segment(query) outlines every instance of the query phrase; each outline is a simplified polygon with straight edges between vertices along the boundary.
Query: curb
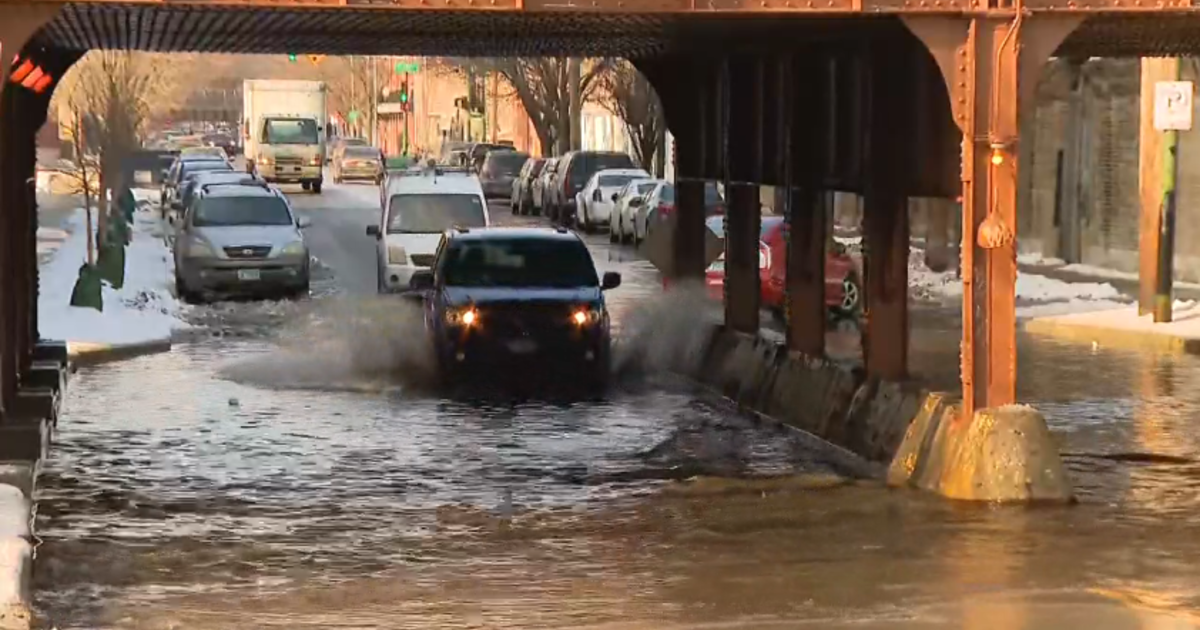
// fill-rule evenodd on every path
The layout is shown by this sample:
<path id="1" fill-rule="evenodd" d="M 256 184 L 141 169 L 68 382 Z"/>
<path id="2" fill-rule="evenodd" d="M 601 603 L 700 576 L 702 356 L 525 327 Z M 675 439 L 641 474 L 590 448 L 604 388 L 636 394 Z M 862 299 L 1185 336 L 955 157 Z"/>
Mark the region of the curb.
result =
<path id="1" fill-rule="evenodd" d="M 29 630 L 33 624 L 32 601 L 32 575 L 34 550 L 32 489 L 37 472 L 36 464 L 21 462 L 0 462 L 0 630 Z"/>
<path id="2" fill-rule="evenodd" d="M 172 349 L 172 341 L 168 338 L 139 342 L 112 344 L 72 341 L 68 341 L 68 359 L 74 366 L 90 366 L 152 354 L 168 352 Z"/>
<path id="3" fill-rule="evenodd" d="M 1022 328 L 1027 333 L 1057 338 L 1064 341 L 1085 344 L 1098 344 L 1102 346 L 1129 349 L 1146 349 L 1163 353 L 1178 354 L 1200 355 L 1200 338 L 1190 337 L 1170 333 L 1112 327 L 1085 322 L 1078 322 L 1059 317 L 1029 319 L 1023 323 Z"/>

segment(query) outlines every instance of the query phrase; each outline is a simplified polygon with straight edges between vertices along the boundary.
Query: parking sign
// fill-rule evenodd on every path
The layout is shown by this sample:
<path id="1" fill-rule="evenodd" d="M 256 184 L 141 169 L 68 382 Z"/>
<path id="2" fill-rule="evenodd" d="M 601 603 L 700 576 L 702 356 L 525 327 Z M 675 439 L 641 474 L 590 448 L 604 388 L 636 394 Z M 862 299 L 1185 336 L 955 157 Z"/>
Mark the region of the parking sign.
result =
<path id="1" fill-rule="evenodd" d="M 1189 81 L 1161 81 L 1155 83 L 1154 126 L 1158 131 L 1186 131 L 1191 129 L 1193 114 L 1193 83 Z"/>

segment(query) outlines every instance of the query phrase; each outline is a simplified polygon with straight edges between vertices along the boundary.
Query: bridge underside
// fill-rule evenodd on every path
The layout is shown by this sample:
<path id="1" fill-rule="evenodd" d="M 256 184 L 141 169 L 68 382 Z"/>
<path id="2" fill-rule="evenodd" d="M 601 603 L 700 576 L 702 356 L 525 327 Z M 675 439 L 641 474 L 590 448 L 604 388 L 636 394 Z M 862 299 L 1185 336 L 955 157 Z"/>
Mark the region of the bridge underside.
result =
<path id="1" fill-rule="evenodd" d="M 829 13 L 782 9 L 717 12 L 669 10 L 673 0 L 661 0 L 654 11 L 612 0 L 593 10 L 558 10 L 515 0 L 400 0 L 385 3 L 348 1 L 304 6 L 82 2 L 59 5 L 2 2 L 0 65 L 5 75 L 15 49 L 57 78 L 89 48 L 242 53 L 400 54 L 463 56 L 615 55 L 630 58 L 656 87 L 676 139 L 678 223 L 674 248 L 675 273 L 682 279 L 703 277 L 704 181 L 725 181 L 728 198 L 726 327 L 751 334 L 758 328 L 759 184 L 779 186 L 789 227 L 787 304 L 789 349 L 817 357 L 824 353 L 825 192 L 854 191 L 864 196 L 866 317 L 864 353 L 867 378 L 898 380 L 906 378 L 908 197 L 962 198 L 963 219 L 964 326 L 962 372 L 965 411 L 1014 402 L 1016 372 L 1014 311 L 1016 198 L 1020 114 L 1031 111 L 1033 87 L 1049 56 L 1126 56 L 1195 53 L 1200 37 L 1200 13 L 1187 8 L 1138 11 L 1141 0 L 1116 0 L 1115 9 L 1085 8 L 1051 13 L 1046 2 L 1026 3 L 1027 15 L 1018 21 L 1011 4 L 994 2 L 979 14 L 923 12 L 924 0 L 828 0 Z M 21 432 L 23 417 L 39 414 L 22 406 L 48 368 L 37 360 L 61 354 L 61 346 L 38 346 L 33 135 L 44 121 L 51 90 L 36 93 L 6 81 L 0 101 L 0 339 L 0 430 Z M 960 0 L 933 0 L 943 10 L 968 10 Z"/>

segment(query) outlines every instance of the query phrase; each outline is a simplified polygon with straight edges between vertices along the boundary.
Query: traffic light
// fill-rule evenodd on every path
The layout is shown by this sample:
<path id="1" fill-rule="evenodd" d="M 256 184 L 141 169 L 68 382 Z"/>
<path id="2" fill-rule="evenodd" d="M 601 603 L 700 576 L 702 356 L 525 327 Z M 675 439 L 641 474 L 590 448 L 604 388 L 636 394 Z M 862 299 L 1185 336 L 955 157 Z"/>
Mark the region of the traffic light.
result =
<path id="1" fill-rule="evenodd" d="M 289 52 L 288 57 L 289 62 L 296 62 L 297 60 L 297 55 L 294 53 L 290 53 Z"/>
<path id="2" fill-rule="evenodd" d="M 409 101 L 408 89 L 408 85 L 407 80 L 401 82 L 399 93 L 399 99 L 400 103 L 405 104 Z"/>

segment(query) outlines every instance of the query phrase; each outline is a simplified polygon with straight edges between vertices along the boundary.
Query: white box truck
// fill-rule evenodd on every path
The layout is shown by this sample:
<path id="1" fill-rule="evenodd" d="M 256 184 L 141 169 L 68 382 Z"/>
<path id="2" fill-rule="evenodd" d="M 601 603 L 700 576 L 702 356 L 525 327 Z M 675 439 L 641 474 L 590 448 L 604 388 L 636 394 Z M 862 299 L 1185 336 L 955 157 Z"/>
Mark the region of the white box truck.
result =
<path id="1" fill-rule="evenodd" d="M 244 152 L 247 171 L 257 174 L 270 182 L 285 183 L 300 183 L 304 189 L 320 194 L 323 182 L 323 170 L 328 119 L 326 105 L 327 88 L 324 82 L 291 80 L 245 80 L 243 86 L 243 124 Z"/>

